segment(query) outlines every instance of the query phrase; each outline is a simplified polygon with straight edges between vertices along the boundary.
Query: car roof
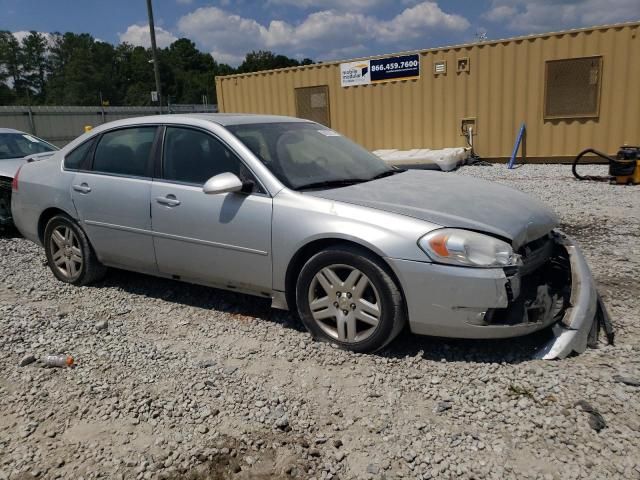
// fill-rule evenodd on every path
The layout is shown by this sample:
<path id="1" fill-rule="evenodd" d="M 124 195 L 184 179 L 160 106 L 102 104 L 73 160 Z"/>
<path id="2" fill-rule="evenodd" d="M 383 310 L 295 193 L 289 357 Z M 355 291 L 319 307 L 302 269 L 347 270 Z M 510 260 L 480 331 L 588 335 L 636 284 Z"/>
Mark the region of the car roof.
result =
<path id="1" fill-rule="evenodd" d="M 206 121 L 218 124 L 224 127 L 233 125 L 265 123 L 290 122 L 311 122 L 307 120 L 293 117 L 273 115 L 249 114 L 220 113 L 216 114 L 196 113 L 188 114 L 169 114 L 127 118 L 109 122 L 95 127 L 101 131 L 107 128 L 120 127 L 138 124 L 153 123 L 178 124 L 190 123 Z"/>
<path id="2" fill-rule="evenodd" d="M 223 126 L 245 124 L 266 123 L 289 122 L 308 122 L 308 120 L 288 116 L 253 114 L 225 113 L 211 114 L 201 114 L 195 113 L 193 114 L 187 114 L 183 116 L 199 119 L 206 120 L 219 124 Z"/>
<path id="3" fill-rule="evenodd" d="M 23 134 L 26 133 L 15 129 L 10 128 L 6 128 L 0 127 L 0 133 L 5 133 L 3 134 L 10 133 L 19 134 Z"/>
<path id="4" fill-rule="evenodd" d="M 189 113 L 185 114 L 165 114 L 136 117 L 130 117 L 109 122 L 97 125 L 76 138 L 62 148 L 63 154 L 74 149 L 78 145 L 93 136 L 109 130 L 128 127 L 139 126 L 147 124 L 152 125 L 164 124 L 171 125 L 191 125 L 205 127 L 207 122 L 213 123 L 225 127 L 235 125 L 248 124 L 271 123 L 287 122 L 292 123 L 305 123 L 314 124 L 309 120 L 286 116 L 254 114 L 234 113 L 219 113 L 215 114 L 195 113 Z"/>

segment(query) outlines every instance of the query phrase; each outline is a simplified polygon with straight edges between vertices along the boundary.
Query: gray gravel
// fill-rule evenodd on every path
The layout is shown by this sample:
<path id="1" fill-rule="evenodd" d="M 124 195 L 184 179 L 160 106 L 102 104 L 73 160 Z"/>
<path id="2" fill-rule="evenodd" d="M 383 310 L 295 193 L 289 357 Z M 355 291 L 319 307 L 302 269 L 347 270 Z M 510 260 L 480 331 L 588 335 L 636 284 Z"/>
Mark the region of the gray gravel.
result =
<path id="1" fill-rule="evenodd" d="M 637 320 L 640 303 L 640 188 L 572 181 L 569 166 L 525 166 L 514 171 L 497 166 L 464 168 L 455 173 L 497 180 L 540 197 L 560 213 L 565 230 L 580 240 L 617 329 L 618 342 L 560 362 L 530 361 L 529 354 L 545 335 L 506 341 L 462 341 L 415 337 L 406 333 L 379 355 L 355 355 L 310 340 L 293 315 L 271 309 L 265 300 L 114 270 L 97 286 L 78 288 L 58 283 L 46 268 L 42 249 L 10 234 L 0 237 L 0 413 L 0 479 L 12 478 L 316 478 L 563 478 L 640 478 L 640 327 Z M 38 358 L 51 353 L 71 354 L 79 365 L 72 369 L 42 368 Z M 604 173 L 604 167 L 587 167 L 585 171 Z"/>

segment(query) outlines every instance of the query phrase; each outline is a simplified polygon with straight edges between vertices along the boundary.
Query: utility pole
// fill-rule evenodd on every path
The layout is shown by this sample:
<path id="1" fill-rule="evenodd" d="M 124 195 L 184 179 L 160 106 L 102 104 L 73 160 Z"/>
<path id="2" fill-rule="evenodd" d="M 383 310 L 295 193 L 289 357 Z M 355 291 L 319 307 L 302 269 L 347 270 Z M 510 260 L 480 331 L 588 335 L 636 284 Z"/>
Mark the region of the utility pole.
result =
<path id="1" fill-rule="evenodd" d="M 149 25 L 151 42 L 152 56 L 154 68 L 155 81 L 157 94 L 158 98 L 158 103 L 161 114 L 162 112 L 162 99 L 160 79 L 158 58 L 157 57 L 156 41 L 154 23 L 153 15 L 152 0 L 146 0 L 148 13 Z"/>

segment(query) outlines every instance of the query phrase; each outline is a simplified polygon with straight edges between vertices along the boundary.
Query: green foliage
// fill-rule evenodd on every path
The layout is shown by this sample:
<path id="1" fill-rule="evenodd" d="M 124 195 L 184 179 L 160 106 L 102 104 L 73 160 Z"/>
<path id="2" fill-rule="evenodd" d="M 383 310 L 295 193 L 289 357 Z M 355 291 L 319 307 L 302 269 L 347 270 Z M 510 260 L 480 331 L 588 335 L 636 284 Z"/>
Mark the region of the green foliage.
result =
<path id="1" fill-rule="evenodd" d="M 0 31 L 0 80 L 5 84 L 8 79 L 13 85 L 13 89 L 16 94 L 22 90 L 22 80 L 20 64 L 20 45 L 16 38 L 9 31 Z"/>
<path id="2" fill-rule="evenodd" d="M 270 51 L 253 51 L 247 54 L 244 61 L 238 68 L 237 73 L 245 73 L 291 67 L 313 63 L 310 59 L 306 58 L 301 62 L 283 55 L 276 55 Z"/>
<path id="3" fill-rule="evenodd" d="M 151 105 L 150 91 L 155 90 L 155 84 L 151 51 L 142 47 L 137 47 L 124 43 L 116 46 L 96 40 L 89 34 L 53 33 L 48 37 L 32 30 L 21 42 L 9 31 L 0 31 L 0 105 L 21 104 L 99 105 L 101 100 L 108 105 Z M 294 59 L 268 51 L 249 52 L 242 64 L 236 69 L 226 64 L 217 62 L 210 54 L 199 51 L 191 40 L 182 37 L 166 48 L 157 50 L 165 106 L 168 97 L 171 103 L 201 103 L 205 94 L 209 103 L 216 103 L 215 76 L 311 64 L 313 60 L 306 58 L 300 62 Z"/>
<path id="4" fill-rule="evenodd" d="M 45 36 L 32 30 L 23 40 L 18 55 L 21 71 L 21 75 L 25 93 L 28 97 L 34 97 L 38 100 L 43 99 L 45 94 L 44 90 L 46 82 L 47 62 L 47 40 Z"/>
<path id="5" fill-rule="evenodd" d="M 50 75 L 48 81 L 46 102 L 50 104 L 69 105 L 95 105 L 98 101 L 95 87 L 99 85 L 99 75 L 98 71 L 100 67 L 94 57 L 94 39 L 88 34 L 80 34 L 66 33 L 62 35 L 54 35 L 53 44 L 50 50 Z"/>
<path id="6" fill-rule="evenodd" d="M 16 104 L 16 98 L 15 91 L 7 86 L 5 83 L 0 82 L 0 105 L 7 105 Z"/>

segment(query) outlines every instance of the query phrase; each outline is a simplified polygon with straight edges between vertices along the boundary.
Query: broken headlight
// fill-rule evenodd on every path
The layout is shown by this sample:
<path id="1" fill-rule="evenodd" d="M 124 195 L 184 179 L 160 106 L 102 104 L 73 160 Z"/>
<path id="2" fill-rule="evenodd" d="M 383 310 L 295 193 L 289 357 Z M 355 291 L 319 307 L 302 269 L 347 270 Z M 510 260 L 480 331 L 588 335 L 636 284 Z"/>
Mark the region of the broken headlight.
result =
<path id="1" fill-rule="evenodd" d="M 471 231 L 447 228 L 443 228 L 430 232 L 418 240 L 418 245 L 434 262 L 471 267 L 505 267 L 519 264 L 520 256 L 514 253 L 512 247 L 507 243 L 490 236 Z"/>

